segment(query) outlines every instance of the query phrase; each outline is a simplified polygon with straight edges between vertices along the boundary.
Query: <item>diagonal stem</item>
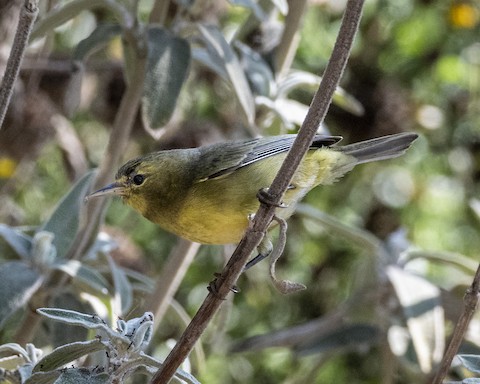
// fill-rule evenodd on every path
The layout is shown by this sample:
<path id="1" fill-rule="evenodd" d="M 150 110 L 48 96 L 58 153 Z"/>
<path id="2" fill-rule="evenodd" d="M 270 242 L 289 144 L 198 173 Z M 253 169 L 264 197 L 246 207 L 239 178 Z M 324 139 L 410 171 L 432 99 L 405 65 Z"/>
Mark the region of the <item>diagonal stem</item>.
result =
<path id="1" fill-rule="evenodd" d="M 7 62 L 6 69 L 0 87 L 0 128 L 2 127 L 3 123 L 13 91 L 14 85 L 19 73 L 21 64 L 27 45 L 32 28 L 38 14 L 38 0 L 25 0 L 25 1 L 20 12 L 19 21 L 16 32 L 11 52 Z"/>
<path id="2" fill-rule="evenodd" d="M 479 265 L 471 285 L 466 292 L 464 298 L 464 309 L 457 322 L 451 339 L 440 365 L 440 367 L 432 381 L 431 384 L 441 384 L 448 373 L 453 359 L 457 353 L 464 337 L 468 329 L 471 320 L 477 308 L 480 295 L 480 265 Z"/>
<path id="3" fill-rule="evenodd" d="M 275 208 L 279 203 L 304 155 L 308 149 L 318 128 L 323 121 L 347 62 L 350 51 L 362 15 L 363 0 L 348 0 L 338 37 L 318 91 L 315 95 L 306 118 L 293 145 L 269 190 L 273 204 L 261 204 L 250 227 L 234 252 L 219 278 L 214 283 L 215 290 L 210 292 L 194 317 L 164 362 L 163 366 L 155 375 L 152 380 L 152 384 L 161 384 L 168 383 L 180 365 L 186 358 L 204 331 L 232 287 L 236 282 L 248 260 L 249 256 L 259 244 L 275 214 Z"/>

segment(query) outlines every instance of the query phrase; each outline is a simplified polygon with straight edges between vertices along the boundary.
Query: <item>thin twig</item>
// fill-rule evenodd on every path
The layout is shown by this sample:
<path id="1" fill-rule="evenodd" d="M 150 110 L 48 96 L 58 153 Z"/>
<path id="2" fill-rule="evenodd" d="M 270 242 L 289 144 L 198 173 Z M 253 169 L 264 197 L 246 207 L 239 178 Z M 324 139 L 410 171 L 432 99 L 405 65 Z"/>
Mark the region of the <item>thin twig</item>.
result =
<path id="1" fill-rule="evenodd" d="M 169 6 L 170 6 L 170 0 L 156 0 L 152 8 L 152 11 L 150 12 L 149 21 L 150 24 L 157 24 L 164 25 L 167 18 Z"/>
<path id="2" fill-rule="evenodd" d="M 213 284 L 211 291 L 186 329 L 164 362 L 163 366 L 155 375 L 152 381 L 153 384 L 161 384 L 168 383 L 180 365 L 188 355 L 206 328 L 212 318 L 239 277 L 250 255 L 262 240 L 265 232 L 273 218 L 275 213 L 275 203 L 278 205 L 304 155 L 308 149 L 318 128 L 324 119 L 336 88 L 343 73 L 360 20 L 363 6 L 363 0 L 349 0 L 347 5 L 335 46 L 318 90 L 315 95 L 304 123 L 294 143 L 274 181 L 268 191 L 274 204 L 262 204 L 254 218 L 251 226 L 247 231 L 220 276 Z"/>
<path id="3" fill-rule="evenodd" d="M 275 52 L 275 59 L 276 69 L 280 77 L 283 76 L 290 67 L 296 52 L 300 38 L 299 35 L 299 30 L 304 12 L 306 8 L 307 0 L 288 0 L 289 10 L 285 20 L 285 28 L 283 32 L 281 40 Z"/>
<path id="4" fill-rule="evenodd" d="M 154 330 L 157 329 L 176 292 L 188 269 L 198 251 L 200 244 L 191 242 L 184 239 L 180 239 L 169 256 L 167 261 L 163 267 L 160 276 L 158 276 L 156 285 L 146 304 L 145 311 L 150 311 L 154 313 Z"/>
<path id="5" fill-rule="evenodd" d="M 1 129 L 13 91 L 14 86 L 20 70 L 21 64 L 26 48 L 32 28 L 38 14 L 38 0 L 25 0 L 19 16 L 19 20 L 10 55 L 8 59 L 5 72 L 0 89 L 0 129 Z"/>
<path id="6" fill-rule="evenodd" d="M 455 327 L 451 340 L 441 362 L 440 367 L 430 384 L 441 384 L 443 380 L 447 375 L 453 359 L 457 353 L 467 331 L 471 320 L 477 308 L 480 295 L 480 265 L 479 265 L 471 285 L 467 290 L 464 297 L 464 308 Z"/>

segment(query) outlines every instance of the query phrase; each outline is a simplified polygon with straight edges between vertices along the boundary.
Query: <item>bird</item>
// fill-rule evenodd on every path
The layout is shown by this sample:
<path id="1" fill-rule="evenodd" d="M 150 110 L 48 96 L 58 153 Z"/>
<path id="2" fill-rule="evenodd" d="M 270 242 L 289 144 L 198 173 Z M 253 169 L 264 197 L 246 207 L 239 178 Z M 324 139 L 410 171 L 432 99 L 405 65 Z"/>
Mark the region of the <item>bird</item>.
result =
<path id="1" fill-rule="evenodd" d="M 190 241 L 206 244 L 230 244 L 239 242 L 247 229 L 251 217 L 259 208 L 258 192 L 270 186 L 295 139 L 295 133 L 220 143 L 195 148 L 163 150 L 132 159 L 119 168 L 114 182 L 90 194 L 87 199 L 105 196 L 120 196 L 125 203 L 162 228 Z M 294 213 L 296 204 L 315 186 L 332 184 L 359 164 L 401 156 L 418 136 L 414 133 L 404 132 L 341 146 L 337 144 L 343 137 L 317 134 L 314 138 L 292 179 L 283 197 L 281 208 L 276 209 L 276 215 L 285 221 Z M 262 255 L 255 263 L 266 256 Z"/>

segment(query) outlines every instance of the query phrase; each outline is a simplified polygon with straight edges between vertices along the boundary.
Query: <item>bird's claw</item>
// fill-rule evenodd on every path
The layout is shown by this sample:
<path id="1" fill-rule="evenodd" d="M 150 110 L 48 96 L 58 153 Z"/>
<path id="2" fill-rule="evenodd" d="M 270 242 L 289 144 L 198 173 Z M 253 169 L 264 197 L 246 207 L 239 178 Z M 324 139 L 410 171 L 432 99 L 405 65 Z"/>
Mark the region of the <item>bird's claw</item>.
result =
<path id="1" fill-rule="evenodd" d="M 225 298 L 220 296 L 218 292 L 217 283 L 218 279 L 222 279 L 222 275 L 217 272 L 213 274 L 215 278 L 211 281 L 207 287 L 207 290 L 220 300 L 225 300 Z M 234 286 L 230 287 L 230 291 L 234 293 L 238 293 L 241 291 L 237 286 L 233 285 Z"/>
<path id="2" fill-rule="evenodd" d="M 289 206 L 282 202 L 278 203 L 275 200 L 274 196 L 270 195 L 269 188 L 261 188 L 257 193 L 257 197 L 259 201 L 263 204 L 276 207 L 279 208 L 286 208 Z"/>

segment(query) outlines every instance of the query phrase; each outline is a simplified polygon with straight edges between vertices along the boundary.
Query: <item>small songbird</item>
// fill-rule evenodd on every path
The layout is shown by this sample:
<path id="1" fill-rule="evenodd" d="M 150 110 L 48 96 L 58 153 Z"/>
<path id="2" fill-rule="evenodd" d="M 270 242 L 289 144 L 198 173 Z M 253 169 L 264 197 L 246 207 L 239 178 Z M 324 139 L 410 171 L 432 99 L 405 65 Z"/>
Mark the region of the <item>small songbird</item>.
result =
<path id="1" fill-rule="evenodd" d="M 191 241 L 208 244 L 227 244 L 239 242 L 247 228 L 250 215 L 255 213 L 259 206 L 258 191 L 270 186 L 297 135 L 282 135 L 235 142 L 228 142 L 190 149 L 179 149 L 160 151 L 130 160 L 119 169 L 113 183 L 91 194 L 88 198 L 109 195 L 120 195 L 124 202 L 161 227 Z M 417 137 L 415 133 L 400 133 L 342 146 L 335 145 L 342 139 L 338 136 L 316 135 L 282 199 L 284 208 L 278 208 L 276 215 L 287 220 L 294 212 L 296 204 L 314 187 L 333 183 L 358 164 L 397 157 L 403 154 Z"/>

